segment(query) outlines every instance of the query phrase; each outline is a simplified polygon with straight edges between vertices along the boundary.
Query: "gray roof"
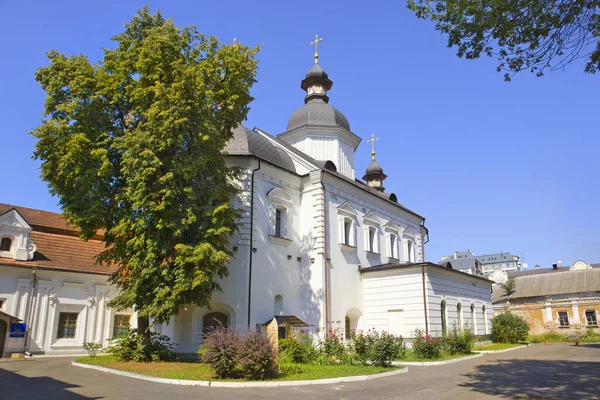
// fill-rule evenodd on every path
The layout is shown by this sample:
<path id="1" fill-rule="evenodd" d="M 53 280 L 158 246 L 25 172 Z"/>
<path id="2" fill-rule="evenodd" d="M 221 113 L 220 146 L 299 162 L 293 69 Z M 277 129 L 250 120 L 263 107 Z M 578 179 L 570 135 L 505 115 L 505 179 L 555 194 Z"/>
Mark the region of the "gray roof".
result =
<path id="1" fill-rule="evenodd" d="M 288 121 L 287 129 L 288 131 L 295 128 L 306 125 L 329 126 L 333 126 L 342 127 L 350 131 L 350 126 L 348 120 L 341 112 L 330 105 L 322 99 L 317 98 L 311 100 L 303 106 L 293 112 Z"/>
<path id="2" fill-rule="evenodd" d="M 538 268 L 530 270 L 514 271 L 507 271 L 508 278 L 515 278 L 520 276 L 535 275 L 545 274 L 550 273 L 565 272 L 571 269 L 568 267 L 558 267 L 556 270 L 552 268 Z"/>
<path id="3" fill-rule="evenodd" d="M 514 256 L 509 253 L 507 253 L 501 252 L 503 253 L 492 254 L 486 255 L 488 254 L 481 255 L 476 257 L 480 262 L 484 264 L 488 263 L 492 263 L 500 261 L 514 261 Z"/>
<path id="4" fill-rule="evenodd" d="M 366 175 L 375 174 L 383 174 L 383 168 L 374 160 L 372 160 L 366 170 Z"/>
<path id="5" fill-rule="evenodd" d="M 550 270 L 554 273 L 541 273 L 519 276 L 515 278 L 516 285 L 516 289 L 515 293 L 511 295 L 511 299 L 538 297 L 549 297 L 561 295 L 574 295 L 586 293 L 596 293 L 600 295 L 600 268 L 592 268 L 583 270 L 558 271 Z M 494 289 L 492 296 L 492 302 L 503 302 L 507 300 L 503 290 L 499 287 Z"/>
<path id="6" fill-rule="evenodd" d="M 360 272 L 363 273 L 396 269 L 406 269 L 416 267 L 423 267 L 446 271 L 449 272 L 462 275 L 462 276 L 475 279 L 484 281 L 490 284 L 494 282 L 484 277 L 463 272 L 450 267 L 434 263 L 428 262 L 423 262 L 421 263 L 390 263 L 373 266 L 365 267 L 360 269 Z"/>
<path id="7" fill-rule="evenodd" d="M 227 144 L 224 150 L 227 154 L 234 155 L 253 155 L 291 172 L 296 173 L 294 164 L 290 156 L 282 149 L 276 146 L 257 132 L 246 128 L 241 125 L 233 130 L 233 138 Z"/>

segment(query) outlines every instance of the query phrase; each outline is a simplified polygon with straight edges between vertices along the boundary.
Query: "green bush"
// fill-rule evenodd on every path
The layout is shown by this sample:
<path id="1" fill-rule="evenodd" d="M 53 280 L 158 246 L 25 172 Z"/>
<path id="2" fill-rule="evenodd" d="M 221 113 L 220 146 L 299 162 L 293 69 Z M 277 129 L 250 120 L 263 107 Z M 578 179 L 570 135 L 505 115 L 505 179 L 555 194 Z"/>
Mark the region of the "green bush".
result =
<path id="1" fill-rule="evenodd" d="M 241 337 L 241 341 L 239 346 L 239 359 L 238 361 L 242 375 L 246 378 L 252 380 L 264 380 L 274 375 L 275 369 L 275 353 L 271 344 L 265 334 L 255 331 L 251 331 Z"/>
<path id="2" fill-rule="evenodd" d="M 327 357 L 331 358 L 333 362 L 338 362 L 342 359 L 346 351 L 342 336 L 337 334 L 334 330 L 329 330 L 329 333 L 326 334 L 324 339 L 321 343 L 321 350 Z"/>
<path id="3" fill-rule="evenodd" d="M 403 343 L 401 337 L 397 337 L 384 331 L 380 333 L 371 330 L 370 336 L 372 344 L 369 356 L 369 360 L 373 364 L 379 366 L 389 366 L 394 359 L 398 357 L 399 351 Z"/>
<path id="4" fill-rule="evenodd" d="M 239 334 L 234 330 L 223 326 L 219 326 L 204 336 L 203 344 L 199 351 L 202 360 L 212 366 L 219 378 L 234 378 L 238 376 L 239 372 L 238 367 L 238 363 L 240 347 L 240 339 Z"/>
<path id="5" fill-rule="evenodd" d="M 92 342 L 88 342 L 84 340 L 83 345 L 84 350 L 88 351 L 89 356 L 94 357 L 96 356 L 98 351 L 102 350 L 102 345 L 99 343 Z"/>
<path id="6" fill-rule="evenodd" d="M 454 327 L 453 331 L 448 334 L 443 340 L 444 347 L 444 351 L 451 355 L 462 354 L 470 354 L 472 350 L 475 340 L 475 336 L 473 332 L 470 328 L 465 328 L 460 330 Z"/>
<path id="7" fill-rule="evenodd" d="M 313 342 L 307 332 L 298 332 L 295 337 L 291 337 L 279 340 L 279 347 L 280 357 L 292 363 L 299 363 L 301 364 L 314 362 L 318 355 L 318 351 L 315 347 Z"/>
<path id="8" fill-rule="evenodd" d="M 150 346 L 144 344 L 143 338 L 136 329 L 128 329 L 115 338 L 111 344 L 107 349 L 107 352 L 122 361 L 136 361 L 143 362 L 151 360 L 154 361 L 167 361 L 175 359 L 174 347 L 168 336 L 163 335 L 153 332 L 150 333 Z"/>
<path id="9" fill-rule="evenodd" d="M 362 331 L 357 331 L 352 329 L 350 333 L 349 347 L 351 352 L 356 355 L 357 358 L 360 362 L 365 363 L 369 360 L 372 345 L 372 341 L 369 335 L 365 335 Z"/>
<path id="10" fill-rule="evenodd" d="M 438 359 L 442 350 L 443 343 L 442 339 L 432 337 L 431 335 L 425 335 L 423 331 L 419 329 L 415 329 L 415 341 L 413 342 L 412 351 L 418 358 L 429 359 Z"/>
<path id="11" fill-rule="evenodd" d="M 522 316 L 515 315 L 509 312 L 505 312 L 496 316 L 492 320 L 492 331 L 493 341 L 499 343 L 518 343 L 526 340 L 529 332 L 529 326 Z"/>
<path id="12" fill-rule="evenodd" d="M 549 332 L 539 335 L 531 335 L 528 337 L 528 341 L 532 343 L 556 342 L 565 342 L 567 341 L 567 337 L 557 332 Z"/>

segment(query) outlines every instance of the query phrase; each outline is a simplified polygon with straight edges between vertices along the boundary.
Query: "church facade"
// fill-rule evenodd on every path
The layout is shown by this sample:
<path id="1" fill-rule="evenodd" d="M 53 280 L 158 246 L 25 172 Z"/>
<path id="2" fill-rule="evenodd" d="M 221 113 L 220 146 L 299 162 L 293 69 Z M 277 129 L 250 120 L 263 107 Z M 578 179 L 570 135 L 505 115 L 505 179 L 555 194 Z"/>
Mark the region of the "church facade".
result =
<path id="1" fill-rule="evenodd" d="M 239 230 L 229 243 L 233 256 L 229 266 L 230 276 L 221 282 L 223 292 L 213 294 L 210 308 L 185 307 L 167 323 L 153 326 L 155 330 L 171 337 L 180 353 L 195 353 L 201 343 L 203 333 L 219 322 L 241 329 L 257 328 L 276 317 L 281 337 L 300 326 L 316 335 L 331 329 L 347 335 L 351 329 L 383 330 L 410 338 L 418 328 L 437 336 L 454 326 L 473 328 L 478 335 L 489 334 L 492 312 L 489 280 L 425 261 L 425 246 L 428 236 L 425 218 L 399 203 L 396 195 L 384 189 L 385 173 L 372 152 L 372 161 L 361 180 L 354 168 L 354 157 L 361 138 L 352 132 L 347 118 L 329 104 L 328 92 L 333 84 L 316 59 L 301 85 L 306 93 L 304 105 L 293 113 L 284 132 L 275 137 L 257 128 L 251 130 L 239 125 L 225 150 L 229 164 L 240 168 L 239 192 L 233 202 L 242 212 Z M 0 209 L 0 233 L 3 249 L 0 254 L 0 330 L 24 323 L 25 337 L 12 337 L 6 330 L 0 353 L 24 351 L 54 353 L 80 351 L 84 340 L 105 344 L 125 326 L 135 324 L 134 311 L 116 312 L 106 307 L 106 303 L 117 291 L 106 282 L 109 271 L 93 265 L 92 257 L 101 250 L 100 237 L 85 243 L 76 238 L 76 231 L 59 219 L 57 214 L 4 205 Z"/>

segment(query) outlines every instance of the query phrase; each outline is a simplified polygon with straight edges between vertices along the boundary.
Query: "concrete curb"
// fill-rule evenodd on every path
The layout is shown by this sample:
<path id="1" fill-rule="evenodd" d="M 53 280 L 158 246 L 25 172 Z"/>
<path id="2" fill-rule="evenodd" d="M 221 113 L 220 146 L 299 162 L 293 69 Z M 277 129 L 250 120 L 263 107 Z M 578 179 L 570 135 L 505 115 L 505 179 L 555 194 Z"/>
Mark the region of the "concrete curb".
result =
<path id="1" fill-rule="evenodd" d="M 78 367 L 96 370 L 122 376 L 149 381 L 158 383 L 187 386 L 216 387 L 226 388 L 265 387 L 278 387 L 301 386 L 342 383 L 364 381 L 403 374 L 408 372 L 408 368 L 405 367 L 402 369 L 378 374 L 313 380 L 287 381 L 255 382 L 232 382 L 210 381 L 185 380 L 175 379 L 160 378 L 98 366 L 79 363 L 73 361 L 71 365 Z"/>
<path id="2" fill-rule="evenodd" d="M 486 354 L 490 354 L 503 353 L 515 350 L 525 348 L 530 346 L 527 345 L 523 345 L 521 346 L 513 347 L 505 349 L 497 350 L 473 350 L 473 352 L 477 353 Z"/>
<path id="3" fill-rule="evenodd" d="M 398 366 L 435 366 L 451 364 L 472 359 L 482 357 L 484 354 L 474 354 L 476 355 L 467 356 L 443 361 L 421 362 L 413 362 L 393 361 L 391 365 Z"/>

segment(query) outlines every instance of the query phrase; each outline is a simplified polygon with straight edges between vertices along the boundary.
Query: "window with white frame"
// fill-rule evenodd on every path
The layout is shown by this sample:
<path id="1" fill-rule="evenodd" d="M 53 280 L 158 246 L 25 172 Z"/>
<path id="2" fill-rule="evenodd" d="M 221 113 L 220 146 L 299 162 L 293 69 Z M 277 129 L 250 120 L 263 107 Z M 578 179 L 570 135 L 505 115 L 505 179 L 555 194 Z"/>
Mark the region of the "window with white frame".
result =
<path id="1" fill-rule="evenodd" d="M 365 216 L 363 220 L 365 229 L 365 248 L 369 253 L 378 254 L 380 253 L 380 238 L 379 229 L 381 222 L 377 216 L 372 212 L 371 212 Z"/>
<path id="2" fill-rule="evenodd" d="M 294 201 L 290 194 L 285 190 L 281 188 L 274 188 L 268 192 L 267 197 L 271 203 L 270 213 L 271 211 L 271 231 L 270 235 L 276 238 L 290 238 L 291 234 L 288 230 L 288 226 L 290 225 L 290 220 L 291 210 L 293 209 Z"/>
<path id="3" fill-rule="evenodd" d="M 569 327 L 569 322 L 568 313 L 565 311 L 559 311 L 558 314 L 559 323 L 559 327 Z"/>
<path id="4" fill-rule="evenodd" d="M 389 221 L 383 228 L 385 233 L 386 239 L 387 254 L 390 259 L 393 259 L 392 262 L 397 262 L 399 259 L 398 242 L 399 244 L 399 236 L 398 236 L 400 229 L 393 221 Z"/>
<path id="5" fill-rule="evenodd" d="M 0 242 L 0 251 L 4 251 L 9 252 L 11 251 L 12 243 L 12 239 L 9 237 L 3 237 Z"/>
<path id="6" fill-rule="evenodd" d="M 595 310 L 586 310 L 585 313 L 586 320 L 587 326 L 598 326 L 597 315 Z"/>
<path id="7" fill-rule="evenodd" d="M 398 258 L 397 255 L 397 235 L 395 234 L 390 234 L 389 253 L 391 258 Z"/>
<path id="8" fill-rule="evenodd" d="M 77 322 L 79 313 L 73 312 L 60 312 L 58 322 L 57 339 L 74 339 L 76 336 Z"/>
<path id="9" fill-rule="evenodd" d="M 411 239 L 407 239 L 406 241 L 407 247 L 406 245 L 407 251 L 407 262 L 413 263 L 414 261 L 415 263 L 414 247 L 414 243 Z"/>
<path id="10" fill-rule="evenodd" d="M 404 248 L 404 262 L 413 263 L 417 261 L 416 256 L 415 235 L 412 229 L 409 228 L 404 231 L 402 236 L 403 240 Z"/>
<path id="11" fill-rule="evenodd" d="M 342 250 L 347 249 L 344 251 L 351 251 L 356 248 L 356 243 L 357 219 L 358 215 L 355 209 L 347 201 L 337 208 L 339 228 L 339 243 Z"/>

